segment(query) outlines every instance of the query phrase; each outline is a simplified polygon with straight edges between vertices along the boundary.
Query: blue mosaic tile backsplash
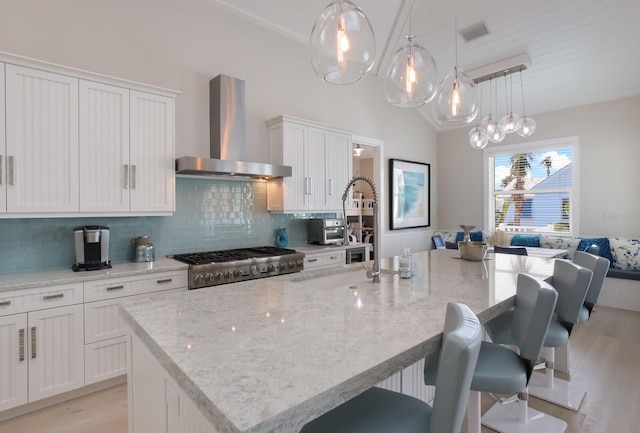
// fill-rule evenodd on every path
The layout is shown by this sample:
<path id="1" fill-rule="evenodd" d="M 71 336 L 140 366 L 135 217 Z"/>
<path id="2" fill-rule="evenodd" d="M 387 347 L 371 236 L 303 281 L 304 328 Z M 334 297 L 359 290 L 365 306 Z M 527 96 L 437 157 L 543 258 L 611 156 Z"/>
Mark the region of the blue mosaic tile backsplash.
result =
<path id="1" fill-rule="evenodd" d="M 130 262 L 131 239 L 138 236 L 151 236 L 155 248 L 156 257 L 179 253 L 217 250 L 252 246 L 275 245 L 276 229 L 283 227 L 287 229 L 290 247 L 307 243 L 307 219 L 313 217 L 334 217 L 334 214 L 270 214 L 266 209 L 266 183 L 186 178 L 176 178 L 176 211 L 173 216 L 161 217 L 131 217 L 0 219 L 0 274 L 65 267 L 75 263 L 75 256 L 73 228 L 86 225 L 102 225 L 110 228 L 110 260 L 114 263 Z"/>

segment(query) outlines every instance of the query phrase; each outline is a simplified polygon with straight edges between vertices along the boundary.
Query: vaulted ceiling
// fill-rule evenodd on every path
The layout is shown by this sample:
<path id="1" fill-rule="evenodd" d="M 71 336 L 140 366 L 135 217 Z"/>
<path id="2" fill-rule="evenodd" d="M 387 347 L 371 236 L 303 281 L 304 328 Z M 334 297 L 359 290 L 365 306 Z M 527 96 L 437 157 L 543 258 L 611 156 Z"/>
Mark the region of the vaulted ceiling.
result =
<path id="1" fill-rule="evenodd" d="M 468 42 L 457 35 L 458 63 L 473 78 L 488 72 L 485 66 L 520 55 L 528 57 L 528 69 L 522 73 L 526 114 L 552 111 L 631 96 L 640 95 L 640 3 L 636 0 L 425 0 L 353 0 L 370 19 L 376 36 L 377 51 L 373 74 L 384 80 L 391 55 L 400 47 L 409 31 L 409 22 L 418 42 L 428 50 L 435 59 L 441 79 L 455 65 L 455 20 L 459 30 L 483 21 L 490 33 Z M 311 29 L 317 17 L 330 0 L 201 0 L 232 13 L 307 45 Z M 498 102 L 497 115 L 505 112 L 505 78 L 492 81 Z M 514 111 L 521 113 L 520 76 L 516 73 L 512 78 Z M 490 90 L 488 81 L 482 88 L 484 115 L 488 114 Z M 431 103 L 419 109 L 434 126 Z"/>

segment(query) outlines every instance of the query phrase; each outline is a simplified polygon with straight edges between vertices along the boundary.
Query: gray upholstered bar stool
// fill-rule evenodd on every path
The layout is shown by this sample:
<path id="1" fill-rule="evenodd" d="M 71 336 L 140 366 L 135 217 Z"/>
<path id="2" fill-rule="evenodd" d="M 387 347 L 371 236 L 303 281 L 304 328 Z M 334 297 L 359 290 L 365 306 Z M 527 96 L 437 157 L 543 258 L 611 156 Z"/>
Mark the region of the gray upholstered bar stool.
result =
<path id="1" fill-rule="evenodd" d="M 464 304 L 450 303 L 447 307 L 439 361 L 447 368 L 438 369 L 433 407 L 418 399 L 406 395 L 376 387 L 371 388 L 307 424 L 301 429 L 300 433 L 429 433 L 458 433 L 462 424 L 469 394 L 469 387 L 482 341 L 482 327 L 474 313 Z"/>
<path id="2" fill-rule="evenodd" d="M 578 324 L 588 320 L 594 308 L 598 301 L 600 293 L 610 266 L 610 261 L 603 257 L 585 252 L 576 251 L 573 256 L 572 262 L 580 266 L 590 269 L 593 273 L 592 279 L 582 308 L 579 315 Z"/>
<path id="3" fill-rule="evenodd" d="M 577 411 L 586 390 L 580 387 L 564 387 L 567 382 L 555 378 L 553 369 L 555 357 L 554 349 L 568 344 L 571 331 L 576 323 L 585 299 L 592 277 L 592 271 L 588 269 L 564 260 L 555 260 L 553 275 L 545 280 L 557 290 L 558 296 L 554 317 L 551 321 L 547 335 L 544 341 L 544 356 L 546 370 L 545 374 L 537 373 L 532 374 L 529 386 L 529 393 L 534 396 Z M 500 344 L 513 344 L 513 340 L 508 334 L 513 318 L 513 312 L 506 312 L 486 324 L 485 329 L 493 342 Z"/>
<path id="4" fill-rule="evenodd" d="M 510 343 L 518 347 L 518 353 L 502 345 L 491 342 L 483 342 L 471 385 L 471 393 L 468 411 L 468 433 L 480 433 L 480 393 L 516 395 L 518 397 L 501 400 L 489 409 L 482 418 L 483 424 L 499 432 L 563 432 L 567 426 L 566 422 L 529 408 L 527 387 L 552 318 L 558 297 L 556 290 L 549 284 L 541 280 L 525 274 L 519 274 L 518 278 L 514 308 L 510 313 L 509 332 Z M 507 403 L 517 402 L 518 410 Z"/>

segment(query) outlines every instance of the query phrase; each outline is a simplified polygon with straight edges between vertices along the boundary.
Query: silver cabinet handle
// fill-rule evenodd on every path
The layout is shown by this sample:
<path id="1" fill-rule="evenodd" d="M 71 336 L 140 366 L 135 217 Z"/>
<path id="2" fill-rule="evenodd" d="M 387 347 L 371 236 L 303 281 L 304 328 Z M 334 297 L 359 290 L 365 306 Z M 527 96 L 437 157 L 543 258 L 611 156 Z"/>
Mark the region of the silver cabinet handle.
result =
<path id="1" fill-rule="evenodd" d="M 333 179 L 329 179 L 329 196 L 333 196 Z"/>
<path id="2" fill-rule="evenodd" d="M 131 189 L 135 189 L 136 187 L 136 165 L 131 165 Z"/>
<path id="3" fill-rule="evenodd" d="M 31 358 L 34 359 L 36 358 L 36 327 L 32 327 L 31 330 Z"/>
<path id="4" fill-rule="evenodd" d="M 124 289 L 124 286 L 122 285 L 118 286 L 107 287 L 106 290 L 109 291 L 113 291 L 120 290 Z"/>
<path id="5" fill-rule="evenodd" d="M 306 260 L 309 262 L 315 262 L 319 259 L 315 258 L 311 258 Z"/>
<path id="6" fill-rule="evenodd" d="M 312 178 L 308 178 L 309 180 L 309 195 L 312 195 Z"/>
<path id="7" fill-rule="evenodd" d="M 3 172 L 2 155 L 0 155 L 0 185 L 2 185 Z"/>
<path id="8" fill-rule="evenodd" d="M 8 159 L 9 168 L 9 172 L 8 185 L 14 185 L 14 158 L 13 156 L 9 156 Z"/>
<path id="9" fill-rule="evenodd" d="M 11 304 L 11 300 L 8 300 L 0 302 L 0 307 L 7 306 L 9 306 Z"/>
<path id="10" fill-rule="evenodd" d="M 59 294 L 51 295 L 45 295 L 43 296 L 43 300 L 46 300 L 59 299 L 64 297 L 64 293 L 57 293 Z"/>
<path id="11" fill-rule="evenodd" d="M 25 358 L 24 354 L 25 346 L 25 329 L 23 328 L 19 330 L 19 360 L 20 362 L 24 361 Z"/>
<path id="12" fill-rule="evenodd" d="M 124 164 L 124 171 L 123 175 L 124 179 L 124 189 L 128 189 L 129 185 L 129 166 L 128 164 Z"/>
<path id="13" fill-rule="evenodd" d="M 172 281 L 172 278 L 167 278 L 165 279 L 157 280 L 158 285 L 159 284 L 168 283 Z"/>

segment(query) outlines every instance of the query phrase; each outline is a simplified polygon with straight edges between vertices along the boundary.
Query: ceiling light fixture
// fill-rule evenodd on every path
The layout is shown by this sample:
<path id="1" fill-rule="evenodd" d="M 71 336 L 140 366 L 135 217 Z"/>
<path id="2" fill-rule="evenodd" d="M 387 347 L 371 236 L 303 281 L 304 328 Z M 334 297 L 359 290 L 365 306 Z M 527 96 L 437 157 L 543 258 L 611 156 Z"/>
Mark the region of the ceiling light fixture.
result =
<path id="1" fill-rule="evenodd" d="M 457 13 L 455 19 L 455 65 L 451 71 L 447 74 L 438 87 L 437 96 L 435 100 L 434 111 L 435 120 L 440 124 L 447 126 L 454 126 L 467 124 L 473 121 L 476 117 L 478 113 L 477 93 L 476 84 L 463 71 L 458 65 L 457 50 L 457 41 L 458 37 L 457 28 Z"/>
<path id="2" fill-rule="evenodd" d="M 357 143 L 355 148 L 353 148 L 353 155 L 356 157 L 360 157 L 363 152 L 364 149 L 358 144 Z"/>
<path id="3" fill-rule="evenodd" d="M 513 102 L 512 101 L 513 92 L 512 87 L 512 77 L 510 74 L 509 78 L 511 91 L 510 98 L 508 98 L 506 78 L 506 72 L 505 75 L 505 100 L 507 112 L 500 120 L 500 125 L 502 126 L 506 133 L 516 132 L 520 126 L 521 120 L 520 116 L 512 111 L 512 106 Z"/>
<path id="4" fill-rule="evenodd" d="M 360 80 L 372 69 L 375 58 L 375 37 L 369 20 L 358 6 L 347 0 L 337 0 L 329 4 L 323 11 L 316 21 L 311 32 L 310 45 L 312 52 L 312 65 L 315 72 L 326 81 L 333 84 L 350 84 Z"/>
<path id="5" fill-rule="evenodd" d="M 493 88 L 492 83 L 493 79 L 490 79 L 490 112 L 489 116 L 483 119 L 481 123 L 481 127 L 486 131 L 488 138 L 492 143 L 496 143 L 501 142 L 505 138 L 506 134 L 503 127 L 499 124 L 498 120 L 493 118 L 492 115 Z M 497 111 L 497 87 L 496 89 L 496 113 Z"/>
<path id="6" fill-rule="evenodd" d="M 486 131 L 481 127 L 480 122 L 481 115 L 480 113 L 482 105 L 482 88 L 480 88 L 480 97 L 479 112 L 477 118 L 477 122 L 476 127 L 472 128 L 469 133 L 469 138 L 471 147 L 478 150 L 484 149 L 487 145 L 489 140 Z"/>
<path id="7" fill-rule="evenodd" d="M 415 37 L 412 33 L 410 13 L 409 18 L 409 33 L 403 46 L 393 54 L 384 84 L 387 101 L 398 108 L 418 108 L 431 101 L 436 96 L 438 84 L 437 67 L 433 58 L 427 50 L 415 41 Z"/>
<path id="8" fill-rule="evenodd" d="M 520 125 L 517 131 L 518 134 L 523 137 L 527 137 L 531 135 L 535 132 L 536 128 L 536 124 L 535 120 L 528 116 L 527 118 L 524 105 L 524 96 L 522 78 L 522 70 L 520 70 L 520 79 L 522 98 L 523 112 L 523 116 L 522 116 Z"/>

